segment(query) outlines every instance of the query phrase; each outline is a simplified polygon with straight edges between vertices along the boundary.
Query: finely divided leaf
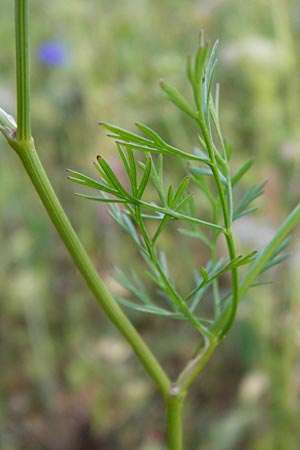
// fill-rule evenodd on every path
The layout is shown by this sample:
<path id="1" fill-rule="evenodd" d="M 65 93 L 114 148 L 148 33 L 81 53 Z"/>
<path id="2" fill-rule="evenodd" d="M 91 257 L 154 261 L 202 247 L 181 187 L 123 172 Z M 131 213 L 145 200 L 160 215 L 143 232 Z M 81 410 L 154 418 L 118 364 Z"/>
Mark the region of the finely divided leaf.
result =
<path id="1" fill-rule="evenodd" d="M 233 216 L 233 220 L 239 219 L 238 218 L 250 213 L 256 209 L 257 208 L 252 208 L 246 209 L 250 203 L 260 196 L 262 195 L 264 186 L 265 186 L 267 182 L 266 180 L 264 181 L 258 185 L 253 185 L 245 195 L 235 210 Z"/>
<path id="2" fill-rule="evenodd" d="M 232 186 L 233 188 L 248 171 L 252 166 L 254 161 L 255 160 L 251 159 L 244 164 L 242 166 L 232 178 L 231 181 Z"/>
<path id="3" fill-rule="evenodd" d="M 170 100 L 180 109 L 193 119 L 197 120 L 197 115 L 195 111 L 194 111 L 186 100 L 175 88 L 171 86 L 167 83 L 165 81 L 161 80 L 160 85 L 162 89 L 167 95 Z"/>

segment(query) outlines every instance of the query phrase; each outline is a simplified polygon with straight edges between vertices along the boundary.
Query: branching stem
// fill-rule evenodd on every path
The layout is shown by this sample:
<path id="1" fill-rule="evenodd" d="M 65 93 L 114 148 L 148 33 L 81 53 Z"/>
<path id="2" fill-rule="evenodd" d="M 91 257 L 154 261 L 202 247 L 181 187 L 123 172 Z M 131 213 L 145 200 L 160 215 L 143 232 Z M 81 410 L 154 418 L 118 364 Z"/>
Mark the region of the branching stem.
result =
<path id="1" fill-rule="evenodd" d="M 192 156 L 166 144 L 158 135 L 146 127 L 141 128 L 152 137 L 153 151 L 157 151 L 163 146 L 165 152 L 203 163 L 209 166 L 216 184 L 217 198 L 210 192 L 208 187 L 202 186 L 202 190 L 207 196 L 214 209 L 214 224 L 181 213 L 175 206 L 180 197 L 180 191 L 172 207 L 168 206 L 163 191 L 162 172 L 162 156 L 159 170 L 154 173 L 159 196 L 162 202 L 160 206 L 142 201 L 140 197 L 144 191 L 150 172 L 145 167 L 145 177 L 138 188 L 133 150 L 148 150 L 140 142 L 146 141 L 139 137 L 137 143 L 126 142 L 126 138 L 136 138 L 134 134 L 119 130 L 126 137 L 120 143 L 128 148 L 129 163 L 123 158 L 127 165 L 128 174 L 132 176 L 133 192 L 129 196 L 107 163 L 102 159 L 101 166 L 102 173 L 112 182 L 113 188 L 104 192 L 114 193 L 118 188 L 128 201 L 134 199 L 132 205 L 128 204 L 128 212 L 134 216 L 144 241 L 142 251 L 151 261 L 160 278 L 161 284 L 175 306 L 201 334 L 203 339 L 193 358 L 188 362 L 173 384 L 148 346 L 116 302 L 100 277 L 81 243 L 55 193 L 36 151 L 31 134 L 30 97 L 29 19 L 29 0 L 15 0 L 16 57 L 17 79 L 17 125 L 10 116 L 0 109 L 0 129 L 19 157 L 54 226 L 57 230 L 70 255 L 89 288 L 111 321 L 125 338 L 158 388 L 166 405 L 167 415 L 167 432 L 168 450 L 183 450 L 182 413 L 183 403 L 189 387 L 203 369 L 218 343 L 231 328 L 236 314 L 238 303 L 282 243 L 300 219 L 300 204 L 295 208 L 285 221 L 269 244 L 258 256 L 239 285 L 237 266 L 232 266 L 232 293 L 228 298 L 227 304 L 221 309 L 217 280 L 213 284 L 215 299 L 215 319 L 210 329 L 206 328 L 201 320 L 194 316 L 187 303 L 189 297 L 184 300 L 178 292 L 159 259 L 155 246 L 156 240 L 170 219 L 182 220 L 213 230 L 211 245 L 213 263 L 216 259 L 216 247 L 219 234 L 223 233 L 226 239 L 230 262 L 236 260 L 236 253 L 232 230 L 233 210 L 232 189 L 226 150 L 219 125 L 218 110 L 212 109 L 213 120 L 222 146 L 223 156 L 219 153 L 214 144 L 209 114 L 207 117 L 207 101 L 203 108 L 201 85 L 202 76 L 197 82 L 190 68 L 190 77 L 193 87 L 197 109 L 195 113 L 181 95 L 168 85 L 163 84 L 163 90 L 172 98 L 174 103 L 196 121 L 202 133 L 200 144 L 206 147 L 209 159 Z M 151 240 L 144 223 L 142 208 L 151 210 L 163 218 Z M 224 225 L 219 225 L 219 219 L 222 212 Z M 84 176 L 79 174 L 78 182 L 84 182 Z M 198 64 L 205 63 L 205 59 L 198 59 Z M 116 127 L 108 126 L 115 132 L 119 132 Z M 224 177 L 228 185 L 223 187 Z M 172 189 L 169 195 L 172 201 Z"/>

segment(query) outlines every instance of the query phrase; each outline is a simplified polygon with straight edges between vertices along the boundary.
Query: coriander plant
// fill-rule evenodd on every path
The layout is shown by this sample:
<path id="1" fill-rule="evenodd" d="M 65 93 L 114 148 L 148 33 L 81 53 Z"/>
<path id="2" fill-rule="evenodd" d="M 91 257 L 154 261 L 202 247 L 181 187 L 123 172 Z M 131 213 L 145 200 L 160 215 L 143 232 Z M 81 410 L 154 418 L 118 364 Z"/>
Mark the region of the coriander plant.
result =
<path id="1" fill-rule="evenodd" d="M 128 185 L 123 185 L 107 160 L 99 155 L 94 164 L 98 174 L 96 180 L 69 168 L 69 179 L 97 192 L 79 193 L 80 197 L 108 204 L 110 216 L 131 238 L 144 263 L 146 276 L 158 290 L 155 298 L 148 292 L 147 285 L 133 268 L 126 272 L 117 267 L 117 278 L 130 294 L 132 298 L 114 298 L 95 269 L 65 213 L 54 191 L 36 151 L 31 132 L 30 113 L 29 48 L 29 0 L 15 0 L 16 38 L 17 122 L 0 108 L 1 131 L 20 159 L 33 185 L 74 262 L 99 304 L 129 344 L 160 392 L 167 411 L 166 429 L 168 450 L 183 450 L 182 406 L 189 388 L 206 364 L 216 347 L 233 326 L 239 303 L 245 296 L 249 288 L 264 282 L 259 276 L 288 256 L 283 252 L 290 240 L 289 235 L 300 219 L 300 204 L 291 212 L 268 245 L 262 250 L 241 255 L 237 250 L 232 225 L 239 218 L 254 211 L 253 201 L 262 194 L 265 182 L 252 186 L 239 202 L 235 203 L 235 191 L 241 179 L 252 166 L 252 161 L 248 161 L 236 172 L 232 174 L 231 163 L 234 153 L 222 133 L 219 114 L 219 87 L 213 84 L 217 45 L 205 41 L 202 31 L 194 56 L 189 56 L 187 62 L 187 76 L 193 95 L 192 105 L 174 88 L 162 80 L 161 87 L 169 100 L 193 121 L 197 129 L 198 146 L 192 149 L 182 149 L 168 143 L 147 125 L 136 123 L 138 134 L 103 122 L 99 123 L 115 141 L 116 149 L 128 179 Z M 123 311 L 122 306 L 144 313 L 160 315 L 163 320 L 172 320 L 176 328 L 176 320 L 184 320 L 199 333 L 199 342 L 193 354 L 175 380 L 170 378 Z M 183 240 L 187 237 L 200 242 L 207 247 L 209 257 L 205 267 L 195 267 L 193 284 L 185 293 L 178 287 L 169 270 L 172 263 L 160 249 L 161 236 L 168 231 L 168 226 L 175 220 Z M 177 185 L 165 183 L 165 157 L 177 159 L 186 173 Z M 218 243 L 222 235 L 226 239 L 227 257 L 219 258 Z M 230 273 L 230 287 L 226 293 L 220 287 L 220 278 L 226 273 Z M 202 217 L 201 195 L 210 206 L 210 214 Z M 207 301 L 212 301 L 211 309 L 204 307 Z M 241 266 L 247 267 L 241 275 Z"/>

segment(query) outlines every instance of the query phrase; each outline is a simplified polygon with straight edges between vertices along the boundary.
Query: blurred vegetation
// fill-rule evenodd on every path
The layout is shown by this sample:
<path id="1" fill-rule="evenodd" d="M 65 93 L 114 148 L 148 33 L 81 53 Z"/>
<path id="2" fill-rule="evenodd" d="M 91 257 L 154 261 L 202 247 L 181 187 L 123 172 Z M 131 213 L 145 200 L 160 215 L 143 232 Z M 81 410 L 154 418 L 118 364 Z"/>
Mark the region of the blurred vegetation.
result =
<path id="1" fill-rule="evenodd" d="M 96 123 L 101 119 L 132 130 L 136 119 L 153 127 L 169 141 L 187 147 L 194 142 L 194 131 L 178 111 L 162 98 L 157 82 L 162 76 L 185 91 L 184 76 L 185 55 L 193 47 L 199 28 L 203 27 L 211 40 L 220 39 L 217 77 L 221 84 L 221 114 L 223 126 L 234 149 L 234 159 L 237 165 L 251 156 L 256 160 L 255 169 L 248 175 L 247 183 L 268 179 L 264 202 L 254 219 L 241 219 L 236 227 L 240 248 L 245 250 L 251 241 L 258 248 L 272 236 L 273 230 L 300 198 L 300 82 L 297 69 L 299 65 L 300 10 L 298 0 L 186 0 L 123 0 L 71 0 L 59 1 L 31 0 L 32 47 L 33 131 L 38 149 L 60 198 L 100 272 L 115 293 L 119 288 L 113 278 L 113 263 L 134 264 L 136 255 L 131 253 L 129 240 L 114 227 L 102 206 L 82 201 L 72 195 L 74 186 L 66 182 L 65 167 L 93 174 L 91 162 L 98 153 L 104 153 L 114 162 L 115 150 Z M 0 142 L 0 245 L 1 251 L 0 280 L 0 450 L 90 450 L 111 449 L 164 450 L 163 407 L 138 363 L 87 292 L 16 159 L 2 138 Z M 299 236 L 294 236 L 289 260 L 273 272 L 274 283 L 257 289 L 241 305 L 238 320 L 233 330 L 217 351 L 190 395 L 186 410 L 186 448 L 200 450 L 298 450 L 300 438 L 300 386 L 299 381 L 300 355 L 300 253 Z M 130 312 L 131 318 L 171 373 L 190 353 L 190 333 L 187 328 Z M 1 44 L 0 67 L 0 105 L 13 115 L 15 106 L 14 87 L 13 1 L 1 0 L 0 32 Z M 40 57 L 46 42 L 61 50 L 61 58 L 51 64 Z M 180 267 L 175 264 L 179 275 L 191 256 L 185 245 L 176 242 L 180 249 Z M 170 167 L 170 176 L 176 173 L 177 167 Z M 172 240 L 165 245 L 175 246 Z"/>

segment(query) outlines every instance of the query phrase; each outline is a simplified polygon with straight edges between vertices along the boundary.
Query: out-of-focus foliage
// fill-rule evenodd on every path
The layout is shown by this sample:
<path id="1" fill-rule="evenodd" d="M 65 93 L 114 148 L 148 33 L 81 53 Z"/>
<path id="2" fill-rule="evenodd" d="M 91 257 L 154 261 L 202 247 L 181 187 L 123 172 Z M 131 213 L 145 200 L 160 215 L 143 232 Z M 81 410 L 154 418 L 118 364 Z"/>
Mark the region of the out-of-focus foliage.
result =
<path id="1" fill-rule="evenodd" d="M 220 39 L 219 60 L 216 77 L 221 83 L 221 126 L 232 142 L 237 168 L 249 157 L 255 157 L 255 170 L 245 178 L 243 194 L 251 184 L 267 178 L 266 199 L 260 210 L 265 209 L 266 215 L 257 214 L 253 219 L 240 219 L 236 225 L 241 249 L 260 248 L 300 196 L 299 168 L 300 148 L 300 84 L 297 69 L 299 62 L 300 9 L 297 0 L 226 0 L 153 1 L 145 0 L 71 0 L 59 1 L 31 0 L 32 85 L 33 130 L 37 147 L 62 201 L 101 273 L 116 294 L 120 288 L 112 277 L 112 264 L 134 264 L 136 256 L 124 235 L 117 234 L 103 207 L 74 198 L 72 185 L 66 182 L 64 167 L 73 167 L 93 174 L 91 162 L 100 151 L 114 164 L 115 148 L 96 124 L 99 119 L 131 129 L 136 119 L 151 126 L 169 141 L 185 149 L 194 141 L 194 131 L 180 113 L 161 97 L 157 81 L 163 76 L 188 96 L 183 67 L 185 54 L 191 49 L 199 28 L 204 27 L 211 40 Z M 1 139 L 0 144 L 0 287 L 0 450 L 116 449 L 163 450 L 162 407 L 151 385 L 129 350 L 90 297 L 42 209 L 16 157 Z M 230 335 L 218 350 L 193 389 L 186 411 L 186 448 L 203 450 L 296 450 L 300 439 L 299 422 L 300 412 L 299 361 L 300 288 L 299 284 L 300 246 L 295 235 L 290 260 L 275 270 L 274 284 L 261 287 L 241 305 L 239 319 Z M 171 373 L 191 350 L 190 342 L 196 338 L 177 324 L 162 328 L 160 320 L 132 312 L 132 319 Z M 1 0 L 0 31 L 0 105 L 10 113 L 14 113 L 13 1 Z M 177 242 L 182 260 L 190 267 L 190 254 L 184 245 Z M 177 167 L 170 166 L 170 178 L 176 176 Z M 194 257 L 201 264 L 202 258 L 200 250 Z M 177 275 L 185 281 L 179 266 Z M 165 247 L 174 245 L 166 239 Z"/>

